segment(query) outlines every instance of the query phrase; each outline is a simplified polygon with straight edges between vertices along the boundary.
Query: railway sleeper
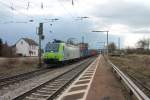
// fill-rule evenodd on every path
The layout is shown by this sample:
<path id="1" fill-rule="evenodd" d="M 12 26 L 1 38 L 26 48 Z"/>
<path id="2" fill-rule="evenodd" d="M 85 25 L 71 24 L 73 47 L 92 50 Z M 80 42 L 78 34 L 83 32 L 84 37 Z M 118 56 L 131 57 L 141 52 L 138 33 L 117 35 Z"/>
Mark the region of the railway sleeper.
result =
<path id="1" fill-rule="evenodd" d="M 47 85 L 44 87 L 48 88 L 52 89 L 50 88 L 56 88 L 61 87 L 61 85 L 57 86 L 58 87 L 50 85 Z"/>
<path id="2" fill-rule="evenodd" d="M 45 100 L 45 98 L 39 98 L 31 97 L 27 97 L 23 100 Z"/>
<path id="3" fill-rule="evenodd" d="M 56 81 L 63 82 L 61 81 L 66 81 L 67 83 L 68 79 L 59 79 Z"/>
<path id="4" fill-rule="evenodd" d="M 57 87 L 63 84 L 50 84 L 45 86 L 53 87 Z"/>
<path id="5" fill-rule="evenodd" d="M 68 80 L 57 80 L 57 81 L 55 81 L 56 82 L 56 84 L 62 84 L 62 83 L 65 83 L 68 82 Z M 52 83 L 53 84 L 53 83 Z M 55 83 L 54 83 L 55 84 Z"/>
<path id="6" fill-rule="evenodd" d="M 36 92 L 37 93 L 32 93 L 31 96 L 44 97 L 44 98 L 49 97 L 49 94 L 43 94 Z"/>
<path id="7" fill-rule="evenodd" d="M 53 92 L 35 92 L 38 94 L 45 95 L 49 95 L 55 93 Z"/>
<path id="8" fill-rule="evenodd" d="M 28 97 L 31 98 L 37 99 L 42 100 L 40 99 L 47 100 L 45 99 L 49 97 L 49 96 L 38 94 L 30 94 L 32 95 L 25 97 L 28 98 Z"/>
<path id="9" fill-rule="evenodd" d="M 54 88 L 49 88 L 43 87 L 42 89 L 49 91 L 55 91 L 59 88 L 58 87 Z"/>
<path id="10" fill-rule="evenodd" d="M 31 97 L 27 97 L 22 100 L 42 100 L 40 99 L 39 99 Z M 43 98 L 43 100 L 44 100 L 44 99 Z"/>
<path id="11" fill-rule="evenodd" d="M 53 84 L 60 84 L 60 81 L 55 81 L 53 82 L 51 83 Z"/>
<path id="12" fill-rule="evenodd" d="M 48 94 L 54 93 L 55 92 L 49 91 L 41 90 L 37 90 L 37 92 L 43 94 L 41 93 Z"/>
<path id="13" fill-rule="evenodd" d="M 58 86 L 57 88 L 52 88 L 49 90 L 53 91 L 57 91 L 58 90 Z"/>
<path id="14" fill-rule="evenodd" d="M 39 90 L 43 91 L 47 91 L 48 92 L 49 91 L 50 93 L 50 89 L 44 87 Z"/>

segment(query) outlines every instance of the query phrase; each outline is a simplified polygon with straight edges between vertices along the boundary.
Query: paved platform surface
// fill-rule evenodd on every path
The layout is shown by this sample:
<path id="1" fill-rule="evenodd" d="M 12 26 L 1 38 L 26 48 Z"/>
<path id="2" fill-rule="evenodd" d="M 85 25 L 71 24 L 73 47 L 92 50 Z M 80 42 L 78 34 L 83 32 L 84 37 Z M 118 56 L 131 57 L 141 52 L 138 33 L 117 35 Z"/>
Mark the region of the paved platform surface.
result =
<path id="1" fill-rule="evenodd" d="M 122 90 L 122 88 L 121 84 L 114 75 L 111 70 L 111 68 L 105 61 L 103 57 L 103 56 L 100 55 L 78 78 L 63 92 L 61 96 L 59 96 L 57 100 L 125 100 L 124 97 Z"/>
<path id="2" fill-rule="evenodd" d="M 111 70 L 111 67 L 109 66 L 108 65 L 105 61 L 103 57 L 101 57 L 99 64 L 99 66 L 98 66 L 94 77 L 92 83 L 90 87 L 90 90 L 88 92 L 88 96 L 87 94 L 86 100 L 125 100 L 125 97 L 124 97 L 121 84 L 114 75 Z"/>

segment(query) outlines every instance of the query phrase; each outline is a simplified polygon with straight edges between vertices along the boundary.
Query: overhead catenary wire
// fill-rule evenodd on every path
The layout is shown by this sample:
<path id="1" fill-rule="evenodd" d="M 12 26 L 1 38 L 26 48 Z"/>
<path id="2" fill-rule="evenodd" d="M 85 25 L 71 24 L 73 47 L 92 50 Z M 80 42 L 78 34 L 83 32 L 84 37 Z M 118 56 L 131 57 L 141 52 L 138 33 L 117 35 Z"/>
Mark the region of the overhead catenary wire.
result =
<path id="1" fill-rule="evenodd" d="M 2 4 L 6 7 L 14 11 L 17 11 L 18 12 L 13 3 L 10 5 L 5 3 L 1 1 L 0 0 L 0 4 Z M 19 11 L 19 13 L 20 13 L 20 12 Z"/>
<path id="2" fill-rule="evenodd" d="M 23 7 L 14 3 L 13 1 L 9 2 L 4 1 L 0 1 L 0 3 L 4 4 L 5 5 L 10 7 L 11 8 L 15 8 L 13 7 L 24 9 L 26 9 L 26 7 Z M 21 3 L 22 3 L 22 2 L 21 1 Z M 24 4 L 25 4 L 25 3 L 24 2 Z"/>
<path id="3" fill-rule="evenodd" d="M 21 0 L 23 1 L 19 0 L 14 0 L 20 3 L 22 3 L 26 5 L 24 8 L 25 9 L 29 10 L 26 8 L 30 7 L 28 8 L 32 9 L 31 6 L 34 7 L 38 7 L 36 6 L 40 4 L 36 2 L 33 3 L 31 0 L 24 1 L 26 0 Z M 40 9 L 41 7 L 41 2 L 39 7 Z M 28 5 L 29 5 L 29 6 L 28 7 Z"/>
<path id="4" fill-rule="evenodd" d="M 25 2 L 27 3 L 26 6 L 27 7 L 17 6 L 19 5 L 14 5 L 13 0 L 10 5 L 10 2 L 9 4 L 5 2 L 1 1 L 0 2 L 2 4 L 8 8 L 10 8 L 12 10 L 17 12 L 18 13 L 28 16 L 29 15 L 27 15 L 23 13 L 18 11 L 17 8 L 20 8 L 29 10 L 30 6 L 35 4 L 31 3 L 33 2 L 29 2 L 29 0 Z M 57 0 L 59 3 L 68 14 L 73 18 L 75 18 L 73 16 L 66 8 L 62 3 L 61 1 Z M 40 5 L 42 6 L 39 8 L 43 9 L 44 7 L 44 5 L 42 1 Z M 75 2 L 72 0 L 73 4 Z M 17 0 L 17 1 L 18 1 L 19 0 Z M 22 3 L 22 2 L 21 1 L 21 3 Z"/>
<path id="5" fill-rule="evenodd" d="M 12 10 L 12 7 L 9 5 L 1 1 L 0 0 L 0 5 L 5 6 L 3 7 L 7 7 L 7 8 Z M 9 15 L 8 14 L 4 14 L 0 16 L 0 19 L 4 19 L 9 17 Z M 1 20 L 1 22 L 2 22 L 2 21 Z"/>
<path id="6" fill-rule="evenodd" d="M 17 10 L 14 5 L 12 1 L 11 5 L 10 3 L 8 4 L 5 2 L 0 1 L 0 5 L 1 4 L 9 9 L 13 11 L 15 11 L 15 12 L 27 17 L 32 19 L 33 17 L 23 13 Z M 25 21 L 15 21 L 17 22 L 13 21 L 5 21 L 7 22 L 3 22 L 3 24 L 14 23 L 28 23 Z M 22 8 L 24 8 L 23 6 Z M 1 22 L 0 24 L 2 24 Z M 7 17 L 8 17 L 8 16 L 7 15 Z M 1 18 L 2 18 L 2 17 L 1 16 Z"/>
<path id="7" fill-rule="evenodd" d="M 31 6 L 32 5 L 33 5 L 35 4 L 30 1 L 29 0 L 25 1 L 24 1 L 26 5 L 24 6 L 26 7 L 23 7 L 19 5 L 19 6 L 15 4 L 14 6 L 14 2 L 15 1 L 11 0 L 12 1 L 8 3 L 7 1 L 7 3 L 0 0 L 0 4 L 1 4 L 13 11 L 15 11 L 15 12 L 28 17 L 30 18 L 34 18 L 33 17 L 22 12 L 24 10 L 20 11 L 18 9 L 20 8 L 29 11 L 27 10 L 32 9 Z M 62 6 L 65 11 L 66 11 L 69 16 L 71 16 L 71 18 L 75 19 L 76 17 L 70 12 L 68 10 L 60 0 L 56 0 L 59 2 L 60 6 Z M 42 1 L 40 4 L 40 8 L 43 9 L 44 8 L 44 4 Z M 74 5 L 74 0 L 72 0 L 72 4 Z"/>
<path id="8" fill-rule="evenodd" d="M 75 18 L 74 17 L 65 7 L 61 1 L 57 0 L 60 5 L 61 7 L 62 5 L 62 8 L 67 12 L 65 13 L 69 13 L 68 14 L 71 18 Z"/>
<path id="9" fill-rule="evenodd" d="M 6 7 L 11 9 L 12 7 L 12 6 L 5 3 L 1 1 L 0 0 L 0 4 L 5 5 L 3 6 L 7 6 Z"/>

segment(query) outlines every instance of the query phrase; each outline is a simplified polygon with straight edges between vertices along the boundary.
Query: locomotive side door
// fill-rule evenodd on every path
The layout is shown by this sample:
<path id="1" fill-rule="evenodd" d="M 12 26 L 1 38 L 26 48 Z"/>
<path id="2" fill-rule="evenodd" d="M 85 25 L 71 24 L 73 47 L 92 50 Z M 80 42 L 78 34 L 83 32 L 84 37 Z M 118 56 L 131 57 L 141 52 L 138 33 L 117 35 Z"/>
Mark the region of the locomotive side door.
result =
<path id="1" fill-rule="evenodd" d="M 64 60 L 68 60 L 69 56 L 68 52 L 68 48 L 66 44 L 64 46 Z"/>

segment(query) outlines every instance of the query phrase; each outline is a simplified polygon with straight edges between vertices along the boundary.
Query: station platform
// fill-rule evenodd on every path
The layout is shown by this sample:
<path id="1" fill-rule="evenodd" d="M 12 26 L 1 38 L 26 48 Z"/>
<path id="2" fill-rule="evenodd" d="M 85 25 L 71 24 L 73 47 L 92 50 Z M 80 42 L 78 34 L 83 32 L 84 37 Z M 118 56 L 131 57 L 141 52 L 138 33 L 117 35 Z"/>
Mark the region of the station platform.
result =
<path id="1" fill-rule="evenodd" d="M 121 84 L 117 79 L 113 73 L 112 74 L 111 68 L 106 62 L 101 54 L 100 56 L 98 56 L 96 60 L 79 76 L 62 94 L 62 95 L 59 96 L 57 100 L 125 100 L 125 98 L 123 94 L 123 90 Z"/>

